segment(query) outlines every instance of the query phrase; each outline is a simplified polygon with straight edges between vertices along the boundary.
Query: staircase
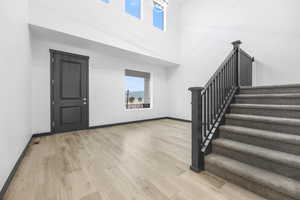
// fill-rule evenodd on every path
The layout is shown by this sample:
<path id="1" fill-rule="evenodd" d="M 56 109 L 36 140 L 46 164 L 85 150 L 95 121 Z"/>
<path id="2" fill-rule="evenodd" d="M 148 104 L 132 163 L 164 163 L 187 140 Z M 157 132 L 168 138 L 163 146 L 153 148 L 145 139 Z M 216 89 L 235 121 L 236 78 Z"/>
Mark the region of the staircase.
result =
<path id="1" fill-rule="evenodd" d="M 300 200 L 300 85 L 286 85 L 284 86 L 248 87 L 241 87 L 239 91 L 235 96 L 225 115 L 225 121 L 218 128 L 214 139 L 211 144 L 211 153 L 205 156 L 205 170 L 232 182 L 271 200 Z"/>
<path id="2" fill-rule="evenodd" d="M 240 48 L 241 41 L 232 41 L 233 49 L 204 87 L 189 87 L 192 95 L 192 149 L 191 170 L 198 172 L 205 170 L 248 189 L 270 200 L 300 200 L 300 85 L 267 86 L 261 87 L 252 87 L 252 68 L 254 60 L 247 52 Z"/>

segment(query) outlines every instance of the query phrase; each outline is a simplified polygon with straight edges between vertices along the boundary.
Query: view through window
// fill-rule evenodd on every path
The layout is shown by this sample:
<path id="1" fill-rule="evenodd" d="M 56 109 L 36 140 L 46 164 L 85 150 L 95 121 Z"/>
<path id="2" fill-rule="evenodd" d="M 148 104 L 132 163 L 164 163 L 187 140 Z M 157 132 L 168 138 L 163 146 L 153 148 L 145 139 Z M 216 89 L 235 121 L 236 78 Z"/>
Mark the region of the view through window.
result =
<path id="1" fill-rule="evenodd" d="M 140 19 L 141 17 L 141 0 L 125 0 L 125 11 L 129 14 L 135 17 Z"/>
<path id="2" fill-rule="evenodd" d="M 155 2 L 154 4 L 153 11 L 153 23 L 154 27 L 158 28 L 162 30 L 165 30 L 165 8 L 160 4 Z"/>
<path id="3" fill-rule="evenodd" d="M 125 101 L 126 109 L 135 109 L 150 108 L 150 101 L 151 103 L 150 94 L 150 73 L 130 70 L 125 70 Z"/>

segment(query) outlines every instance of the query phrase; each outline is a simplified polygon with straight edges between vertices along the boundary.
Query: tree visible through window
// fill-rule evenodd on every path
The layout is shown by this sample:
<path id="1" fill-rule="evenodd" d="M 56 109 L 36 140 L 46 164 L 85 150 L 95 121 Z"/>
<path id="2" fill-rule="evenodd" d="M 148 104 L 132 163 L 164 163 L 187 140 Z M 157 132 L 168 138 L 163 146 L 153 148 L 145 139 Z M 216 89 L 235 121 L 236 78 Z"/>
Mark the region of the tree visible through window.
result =
<path id="1" fill-rule="evenodd" d="M 127 109 L 135 109 L 146 108 L 150 108 L 150 73 L 136 71 L 130 70 L 125 70 L 125 104 Z"/>
<path id="2" fill-rule="evenodd" d="M 135 17 L 140 19 L 141 17 L 141 0 L 125 0 L 125 11 L 129 14 Z"/>

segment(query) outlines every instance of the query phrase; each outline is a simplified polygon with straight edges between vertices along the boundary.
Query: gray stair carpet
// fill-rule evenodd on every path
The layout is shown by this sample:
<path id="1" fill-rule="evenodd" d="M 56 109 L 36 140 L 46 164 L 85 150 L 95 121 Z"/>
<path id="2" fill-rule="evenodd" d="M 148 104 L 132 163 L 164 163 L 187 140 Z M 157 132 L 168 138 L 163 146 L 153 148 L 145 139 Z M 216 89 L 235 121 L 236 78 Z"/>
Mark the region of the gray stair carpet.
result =
<path id="1" fill-rule="evenodd" d="M 282 118 L 278 117 L 262 116 L 255 115 L 239 114 L 226 114 L 225 120 L 226 120 L 225 124 L 232 125 L 242 126 L 244 127 L 261 129 L 265 130 L 278 131 L 292 134 L 296 134 L 300 135 L 300 119 L 290 118 Z"/>
<path id="2" fill-rule="evenodd" d="M 300 181 L 300 156 L 283 152 L 272 150 L 265 148 L 255 146 L 230 140 L 221 138 L 214 141 L 213 146 L 214 146 L 213 151 L 214 153 L 228 157 L 236 160 L 268 170 L 272 172 L 287 176 L 288 177 L 293 178 Z"/>
<path id="3" fill-rule="evenodd" d="M 300 155 L 300 136 L 296 135 L 278 132 L 249 128 L 244 127 L 227 125 L 224 125 L 219 128 L 220 137 L 232 140 L 254 145 L 284 152 L 293 154 Z"/>
<path id="4" fill-rule="evenodd" d="M 236 95 L 225 117 L 224 123 L 218 129 L 217 134 L 211 146 L 212 153 L 205 156 L 205 169 L 211 173 L 219 176 L 271 200 L 300 200 L 300 84 L 293 85 L 246 87 L 240 88 L 240 93 Z"/>
<path id="5" fill-rule="evenodd" d="M 268 94 L 289 93 L 300 93 L 300 84 L 295 84 L 291 85 L 284 85 L 270 86 L 266 86 L 248 87 L 241 87 L 240 90 L 240 94 Z"/>
<path id="6" fill-rule="evenodd" d="M 300 118 L 300 105 L 283 105 L 255 104 L 231 104 L 230 107 L 230 112 L 236 114 L 241 114 L 246 113 L 250 115 L 273 116 L 274 117 L 296 118 Z"/>
<path id="7" fill-rule="evenodd" d="M 280 94 L 240 94 L 235 96 L 235 102 L 238 103 L 258 104 L 263 104 L 290 105 L 300 105 L 300 93 L 284 93 Z"/>
<path id="8" fill-rule="evenodd" d="M 300 182 L 290 178 L 270 172 L 266 170 L 250 165 L 222 156 L 215 154 L 211 154 L 205 158 L 205 164 L 208 171 L 214 174 L 230 181 L 246 188 L 269 199 L 276 200 L 300 200 Z"/>

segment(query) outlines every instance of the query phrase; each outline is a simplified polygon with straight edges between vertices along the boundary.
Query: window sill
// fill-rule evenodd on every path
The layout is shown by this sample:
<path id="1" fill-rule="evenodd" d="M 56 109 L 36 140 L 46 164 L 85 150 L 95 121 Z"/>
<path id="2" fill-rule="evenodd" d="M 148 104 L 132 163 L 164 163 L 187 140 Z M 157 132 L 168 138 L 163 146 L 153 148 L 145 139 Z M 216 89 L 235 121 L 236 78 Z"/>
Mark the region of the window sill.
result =
<path id="1" fill-rule="evenodd" d="M 125 111 L 129 111 L 127 112 L 134 111 L 145 111 L 152 110 L 152 107 L 148 108 L 142 108 L 130 109 L 126 109 L 125 107 Z"/>

